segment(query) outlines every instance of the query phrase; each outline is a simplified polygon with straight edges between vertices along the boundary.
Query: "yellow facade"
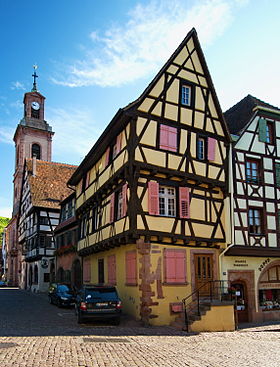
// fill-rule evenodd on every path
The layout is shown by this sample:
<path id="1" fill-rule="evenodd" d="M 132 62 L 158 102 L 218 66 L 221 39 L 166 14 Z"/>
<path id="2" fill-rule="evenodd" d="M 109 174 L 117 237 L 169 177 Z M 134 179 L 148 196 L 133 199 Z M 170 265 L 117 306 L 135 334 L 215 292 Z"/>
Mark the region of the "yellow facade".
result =
<path id="1" fill-rule="evenodd" d="M 78 171 L 76 181 L 77 209 L 82 235 L 77 247 L 81 256 L 91 259 L 91 283 L 98 283 L 98 259 L 104 259 L 105 282 L 109 281 L 107 259 L 111 254 L 116 256 L 117 289 L 123 302 L 125 312 L 152 325 L 170 325 L 179 316 L 175 306 L 179 303 L 197 287 L 194 260 L 195 253 L 211 257 L 211 279 L 216 279 L 219 272 L 218 254 L 226 247 L 229 237 L 226 228 L 229 208 L 224 204 L 226 188 L 225 177 L 228 152 L 228 137 L 209 74 L 201 53 L 196 35 L 193 30 L 180 47 L 139 99 L 123 110 L 112 122 L 107 137 L 103 137 Z M 165 253 L 168 250 L 185 251 L 186 282 L 173 284 L 166 282 Z M 174 213 L 151 212 L 151 186 L 153 182 L 175 192 Z M 137 251 L 137 285 L 126 285 L 126 253 L 133 250 Z M 176 147 L 172 149 L 161 143 L 162 125 L 171 131 L 176 130 Z M 182 84 L 188 85 L 191 103 L 185 105 L 181 103 Z M 188 215 L 183 215 L 183 199 L 179 196 L 186 191 L 180 189 L 187 189 L 189 194 Z M 205 158 L 198 157 L 198 140 L 203 135 Z M 213 156 L 207 150 L 207 145 L 211 146 L 215 148 Z"/>

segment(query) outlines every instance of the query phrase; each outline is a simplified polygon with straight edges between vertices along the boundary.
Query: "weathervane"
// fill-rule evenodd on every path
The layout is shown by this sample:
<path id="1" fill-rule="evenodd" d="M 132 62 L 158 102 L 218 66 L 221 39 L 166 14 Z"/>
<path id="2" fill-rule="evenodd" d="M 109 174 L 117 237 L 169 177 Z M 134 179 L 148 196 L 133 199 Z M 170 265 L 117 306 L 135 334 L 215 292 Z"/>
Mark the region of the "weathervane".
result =
<path id="1" fill-rule="evenodd" d="M 33 85 L 32 92 L 36 92 L 37 91 L 37 87 L 36 78 L 38 78 L 37 73 L 36 75 L 36 70 L 38 67 L 36 64 L 34 66 L 33 64 L 34 72 L 32 75 L 34 80 L 33 81 Z"/>

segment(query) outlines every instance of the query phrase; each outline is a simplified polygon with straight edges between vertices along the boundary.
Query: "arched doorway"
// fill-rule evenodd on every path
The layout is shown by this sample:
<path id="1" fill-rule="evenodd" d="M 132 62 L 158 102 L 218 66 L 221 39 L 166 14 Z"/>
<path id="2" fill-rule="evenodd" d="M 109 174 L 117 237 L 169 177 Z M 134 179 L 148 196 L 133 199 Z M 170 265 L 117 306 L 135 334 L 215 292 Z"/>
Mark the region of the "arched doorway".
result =
<path id="1" fill-rule="evenodd" d="M 73 286 L 77 288 L 77 289 L 81 288 L 82 284 L 82 276 L 81 263 L 79 259 L 77 259 L 73 262 L 72 269 L 72 282 Z"/>

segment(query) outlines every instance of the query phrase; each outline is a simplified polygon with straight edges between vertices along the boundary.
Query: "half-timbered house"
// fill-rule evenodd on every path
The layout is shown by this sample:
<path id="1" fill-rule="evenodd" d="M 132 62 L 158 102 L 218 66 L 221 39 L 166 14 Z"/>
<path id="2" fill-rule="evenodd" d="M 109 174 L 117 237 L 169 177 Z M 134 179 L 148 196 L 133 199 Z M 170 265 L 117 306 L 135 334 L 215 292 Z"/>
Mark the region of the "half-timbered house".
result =
<path id="1" fill-rule="evenodd" d="M 279 233 L 280 217 L 279 193 L 280 179 L 280 109 L 249 95 L 224 113 L 230 131 L 233 135 L 233 152 L 232 156 L 233 162 L 233 218 L 234 232 L 233 245 L 225 253 L 223 257 L 223 275 L 233 282 L 232 286 L 237 290 L 237 309 L 239 322 L 252 321 L 263 321 L 280 318 L 280 237 Z"/>
<path id="2" fill-rule="evenodd" d="M 55 252 L 54 230 L 59 220 L 60 202 L 73 191 L 65 185 L 77 166 L 38 160 L 35 156 L 31 159 L 26 159 L 24 168 L 23 177 L 22 190 L 20 199 L 18 231 L 19 241 L 24 257 L 21 270 L 22 276 L 22 287 L 34 291 L 47 291 L 51 277 L 54 277 L 55 267 L 54 250 Z"/>
<path id="3" fill-rule="evenodd" d="M 58 226 L 55 229 L 55 238 L 56 248 L 55 252 L 56 260 L 56 281 L 70 284 L 78 289 L 82 286 L 81 267 L 81 262 L 77 252 L 78 226 L 75 211 L 75 192 L 73 192 L 60 203 L 61 210 L 60 211 L 60 217 Z"/>
<path id="4" fill-rule="evenodd" d="M 78 249 L 83 259 L 83 282 L 109 283 L 117 285 L 125 311 L 148 323 L 158 325 L 173 322 L 181 308 L 181 300 L 207 281 L 213 281 L 219 279 L 219 254 L 230 241 L 229 226 L 225 227 L 229 211 L 227 179 L 230 138 L 196 33 L 194 28 L 184 40 L 139 98 L 117 113 L 69 181 L 70 185 L 76 186 L 77 206 L 77 215 L 80 223 Z"/>

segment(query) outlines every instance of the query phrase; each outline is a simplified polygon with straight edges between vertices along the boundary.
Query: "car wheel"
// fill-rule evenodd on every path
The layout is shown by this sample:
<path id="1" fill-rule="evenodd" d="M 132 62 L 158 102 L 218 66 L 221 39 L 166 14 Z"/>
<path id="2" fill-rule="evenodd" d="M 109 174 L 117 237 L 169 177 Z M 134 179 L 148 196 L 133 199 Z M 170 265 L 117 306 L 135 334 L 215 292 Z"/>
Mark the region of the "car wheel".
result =
<path id="1" fill-rule="evenodd" d="M 60 309 L 62 306 L 62 302 L 59 298 L 57 301 L 57 305 Z"/>
<path id="2" fill-rule="evenodd" d="M 78 324 L 80 324 L 84 322 L 84 319 L 78 311 L 77 316 L 77 320 Z"/>
<path id="3" fill-rule="evenodd" d="M 119 325 L 121 320 L 120 321 L 120 317 L 116 317 L 118 318 L 114 318 L 112 322 L 114 326 L 115 325 Z"/>
<path id="4" fill-rule="evenodd" d="M 50 304 L 53 304 L 53 301 L 51 297 L 49 295 L 48 299 Z"/>

